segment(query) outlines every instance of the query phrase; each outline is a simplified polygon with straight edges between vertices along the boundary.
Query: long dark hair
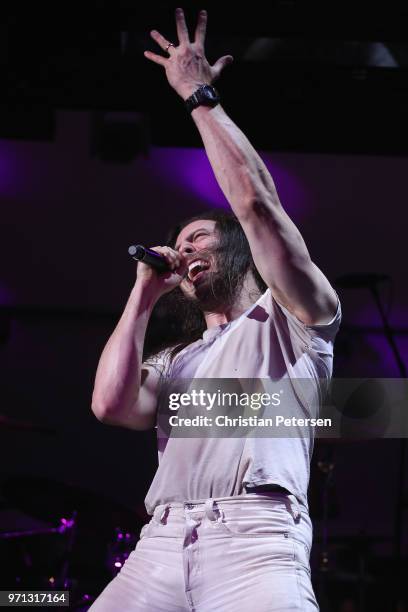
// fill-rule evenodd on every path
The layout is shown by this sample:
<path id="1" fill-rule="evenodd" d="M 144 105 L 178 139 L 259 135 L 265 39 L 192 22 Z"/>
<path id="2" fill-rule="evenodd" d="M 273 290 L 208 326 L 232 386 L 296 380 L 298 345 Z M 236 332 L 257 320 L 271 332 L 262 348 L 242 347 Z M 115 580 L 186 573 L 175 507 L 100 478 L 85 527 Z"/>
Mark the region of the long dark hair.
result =
<path id="1" fill-rule="evenodd" d="M 185 226 L 194 221 L 201 220 L 212 220 L 216 222 L 215 231 L 219 240 L 215 253 L 222 262 L 222 266 L 226 273 L 227 286 L 226 291 L 233 295 L 241 288 L 248 270 L 253 273 L 258 289 L 262 293 L 266 290 L 267 286 L 257 270 L 253 261 L 247 238 L 235 214 L 215 209 L 211 209 L 186 219 L 170 230 L 166 240 L 166 245 L 174 248 L 178 235 Z M 159 299 L 154 309 L 147 332 L 147 339 L 151 338 L 146 355 L 149 356 L 168 347 L 172 347 L 170 354 L 171 359 L 186 346 L 199 339 L 207 328 L 204 316 L 197 304 L 190 300 L 186 299 L 180 288 L 176 288 Z M 152 334 L 151 323 L 156 326 L 156 333 Z"/>

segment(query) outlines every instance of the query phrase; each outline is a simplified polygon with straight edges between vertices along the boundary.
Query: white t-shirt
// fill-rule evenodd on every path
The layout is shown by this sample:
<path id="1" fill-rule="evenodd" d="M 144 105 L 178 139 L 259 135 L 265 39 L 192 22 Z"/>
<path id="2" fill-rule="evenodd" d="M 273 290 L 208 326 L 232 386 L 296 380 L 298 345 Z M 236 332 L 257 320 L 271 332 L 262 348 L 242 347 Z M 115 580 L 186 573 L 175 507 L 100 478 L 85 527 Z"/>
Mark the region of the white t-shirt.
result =
<path id="1" fill-rule="evenodd" d="M 293 387 L 293 397 L 303 415 L 313 417 L 317 416 L 315 409 L 332 375 L 334 339 L 341 321 L 341 306 L 338 300 L 336 315 L 327 325 L 305 325 L 272 297 L 272 291 L 268 290 L 245 312 L 234 321 L 205 330 L 202 338 L 181 350 L 170 364 L 168 348 L 146 362 L 146 366 L 158 368 L 164 380 L 204 378 L 284 380 Z M 307 493 L 313 444 L 313 433 L 305 437 L 217 437 L 195 438 L 163 437 L 162 429 L 158 441 L 159 466 L 145 500 L 147 512 L 151 515 L 157 505 L 173 501 L 181 502 L 202 500 L 212 497 L 224 497 L 246 494 L 245 486 L 277 484 L 290 491 L 307 508 Z M 308 394 L 300 383 L 308 378 Z"/>

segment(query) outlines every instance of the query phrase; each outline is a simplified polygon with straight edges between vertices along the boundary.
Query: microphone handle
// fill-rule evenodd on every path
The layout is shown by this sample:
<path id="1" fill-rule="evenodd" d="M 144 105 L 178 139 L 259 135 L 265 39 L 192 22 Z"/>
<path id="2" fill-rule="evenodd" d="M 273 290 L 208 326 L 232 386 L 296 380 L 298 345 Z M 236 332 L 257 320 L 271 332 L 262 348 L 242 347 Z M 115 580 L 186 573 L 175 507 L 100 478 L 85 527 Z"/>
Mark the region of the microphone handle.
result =
<path id="1" fill-rule="evenodd" d="M 128 248 L 128 252 L 131 257 L 137 261 L 141 261 L 155 269 L 159 272 L 164 272 L 170 270 L 169 264 L 165 258 L 160 254 L 153 250 L 147 248 L 141 245 L 133 245 Z"/>

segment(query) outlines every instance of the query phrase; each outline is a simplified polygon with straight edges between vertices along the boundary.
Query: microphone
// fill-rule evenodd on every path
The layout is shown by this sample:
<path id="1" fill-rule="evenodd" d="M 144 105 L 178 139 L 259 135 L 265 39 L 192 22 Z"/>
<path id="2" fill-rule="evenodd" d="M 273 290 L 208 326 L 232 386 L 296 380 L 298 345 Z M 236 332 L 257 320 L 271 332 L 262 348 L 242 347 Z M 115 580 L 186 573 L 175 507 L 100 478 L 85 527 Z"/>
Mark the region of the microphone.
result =
<path id="1" fill-rule="evenodd" d="M 385 281 L 390 280 L 390 276 L 385 274 L 368 273 L 364 274 L 350 274 L 339 277 L 334 281 L 335 285 L 342 288 L 371 288 L 380 283 Z"/>
<path id="2" fill-rule="evenodd" d="M 141 261 L 155 269 L 156 271 L 161 272 L 169 271 L 170 267 L 166 259 L 159 253 L 151 249 L 149 249 L 141 245 L 133 245 L 128 248 L 128 253 L 133 259 L 137 261 Z"/>

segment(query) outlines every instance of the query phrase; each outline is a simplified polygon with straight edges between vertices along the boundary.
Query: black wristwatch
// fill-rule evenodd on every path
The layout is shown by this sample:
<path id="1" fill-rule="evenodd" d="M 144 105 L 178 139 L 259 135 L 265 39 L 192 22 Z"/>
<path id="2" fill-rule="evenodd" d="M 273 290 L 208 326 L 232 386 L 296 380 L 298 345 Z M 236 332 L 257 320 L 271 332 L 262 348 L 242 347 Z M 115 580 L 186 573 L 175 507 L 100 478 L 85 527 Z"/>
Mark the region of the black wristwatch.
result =
<path id="1" fill-rule="evenodd" d="M 185 102 L 186 108 L 190 113 L 196 108 L 201 105 L 211 107 L 215 107 L 220 101 L 220 97 L 217 91 L 213 86 L 206 84 L 202 84 Z"/>

